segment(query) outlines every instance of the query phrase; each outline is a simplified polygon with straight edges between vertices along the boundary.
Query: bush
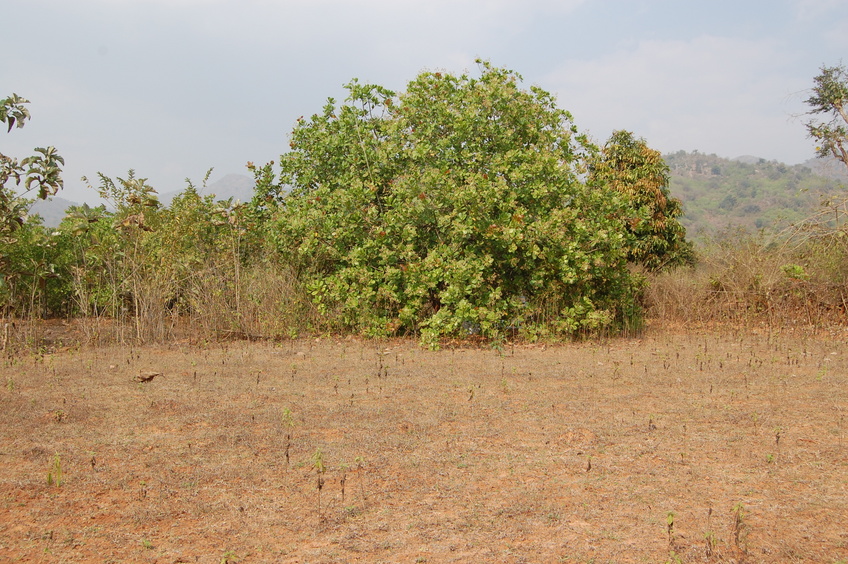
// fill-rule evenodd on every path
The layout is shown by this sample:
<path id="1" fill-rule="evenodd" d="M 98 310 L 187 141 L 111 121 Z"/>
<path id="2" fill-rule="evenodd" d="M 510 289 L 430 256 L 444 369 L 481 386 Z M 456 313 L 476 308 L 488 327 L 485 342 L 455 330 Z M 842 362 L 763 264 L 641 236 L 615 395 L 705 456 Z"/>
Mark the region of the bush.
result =
<path id="1" fill-rule="evenodd" d="M 283 257 L 298 271 L 316 306 L 341 326 L 372 335 L 419 334 L 427 341 L 474 332 L 496 339 L 508 331 L 522 331 L 528 335 L 575 333 L 619 329 L 641 318 L 637 303 L 640 280 L 627 268 L 627 257 L 636 237 L 623 225 L 628 207 L 623 194 L 602 185 L 589 188 L 582 180 L 588 158 L 598 152 L 576 128 L 567 112 L 556 108 L 553 97 L 539 88 L 520 89 L 518 74 L 483 63 L 480 78 L 431 72 L 421 73 L 400 95 L 380 87 L 350 82 L 348 102 L 338 107 L 331 98 L 321 113 L 298 121 L 291 138 L 291 151 L 281 157 L 279 180 L 272 178 L 269 166 L 257 171 L 258 191 L 254 206 L 271 218 L 271 236 Z"/>

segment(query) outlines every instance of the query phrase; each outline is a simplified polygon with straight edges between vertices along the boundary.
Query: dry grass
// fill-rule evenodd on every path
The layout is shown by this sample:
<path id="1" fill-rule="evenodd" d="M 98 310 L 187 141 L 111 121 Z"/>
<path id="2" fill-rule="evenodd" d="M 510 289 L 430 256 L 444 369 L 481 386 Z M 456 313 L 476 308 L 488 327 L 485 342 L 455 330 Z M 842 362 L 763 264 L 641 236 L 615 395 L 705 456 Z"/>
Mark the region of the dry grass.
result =
<path id="1" fill-rule="evenodd" d="M 835 562 L 848 559 L 848 452 L 846 442 L 848 379 L 845 333 L 676 332 L 652 329 L 640 340 L 508 347 L 502 351 L 464 347 L 429 352 L 408 341 L 309 340 L 193 346 L 85 349 L 5 360 L 0 400 L 0 560 L 54 562 L 667 562 Z M 142 369 L 165 372 L 145 385 L 132 380 Z M 325 471 L 315 469 L 318 451 Z M 63 483 L 56 486 L 57 459 Z"/>
<path id="2" fill-rule="evenodd" d="M 760 241 L 747 239 L 737 244 L 715 244 L 704 256 L 697 266 L 650 274 L 645 300 L 650 317 L 690 324 L 727 323 L 755 326 L 765 324 L 775 328 L 791 325 L 821 328 L 846 323 L 848 308 L 848 250 L 820 244 L 807 246 L 802 250 L 787 247 L 773 248 Z"/>

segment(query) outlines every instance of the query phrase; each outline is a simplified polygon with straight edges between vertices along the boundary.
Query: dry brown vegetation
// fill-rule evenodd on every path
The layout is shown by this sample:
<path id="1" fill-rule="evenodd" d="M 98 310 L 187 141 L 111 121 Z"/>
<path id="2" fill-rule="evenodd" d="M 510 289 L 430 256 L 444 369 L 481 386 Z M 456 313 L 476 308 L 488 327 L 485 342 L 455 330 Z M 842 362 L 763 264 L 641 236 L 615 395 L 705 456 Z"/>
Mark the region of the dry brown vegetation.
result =
<path id="1" fill-rule="evenodd" d="M 412 341 L 368 341 L 328 338 L 277 342 L 83 348 L 4 358 L 0 399 L 0 561 L 71 562 L 769 562 L 836 562 L 848 560 L 848 451 L 846 445 L 848 374 L 844 329 L 817 332 L 719 329 L 677 331 L 653 326 L 641 337 L 556 345 L 506 345 L 502 350 L 462 345 L 427 352 Z M 135 380 L 144 371 L 163 372 L 145 384 Z"/>
<path id="2" fill-rule="evenodd" d="M 790 247 L 791 241 L 779 246 L 752 239 L 728 240 L 718 243 L 703 253 L 698 265 L 692 268 L 672 269 L 650 275 L 643 299 L 650 317 L 680 323 L 700 325 L 716 323 L 750 326 L 765 325 L 776 328 L 790 326 L 821 329 L 846 323 L 848 310 L 848 248 L 843 245 L 840 237 L 831 237 L 839 246 L 829 244 L 809 245 L 802 252 Z"/>

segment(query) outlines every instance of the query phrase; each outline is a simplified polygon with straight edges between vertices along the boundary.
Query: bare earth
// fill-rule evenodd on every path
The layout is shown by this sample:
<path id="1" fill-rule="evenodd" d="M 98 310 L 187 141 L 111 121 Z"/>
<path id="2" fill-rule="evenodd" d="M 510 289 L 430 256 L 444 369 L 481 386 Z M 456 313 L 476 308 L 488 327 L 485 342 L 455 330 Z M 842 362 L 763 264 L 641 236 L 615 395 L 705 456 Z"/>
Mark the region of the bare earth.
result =
<path id="1" fill-rule="evenodd" d="M 463 345 L 431 353 L 411 341 L 364 341 L 329 338 L 283 342 L 82 349 L 2 360 L 0 411 L 0 561 L 59 562 L 721 562 L 848 562 L 848 333 L 838 329 L 821 333 L 716 330 L 707 332 L 650 330 L 643 338 L 557 345 L 507 345 L 501 350 Z M 147 383 L 134 381 L 144 371 L 162 372 Z"/>

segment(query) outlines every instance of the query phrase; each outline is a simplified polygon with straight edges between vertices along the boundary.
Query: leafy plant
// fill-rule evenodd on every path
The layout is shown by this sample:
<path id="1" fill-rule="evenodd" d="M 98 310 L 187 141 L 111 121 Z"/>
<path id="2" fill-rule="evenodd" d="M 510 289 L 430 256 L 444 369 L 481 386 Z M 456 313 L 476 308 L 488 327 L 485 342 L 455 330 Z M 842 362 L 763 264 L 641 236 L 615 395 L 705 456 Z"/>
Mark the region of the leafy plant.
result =
<path id="1" fill-rule="evenodd" d="M 283 427 L 288 428 L 293 428 L 295 425 L 294 417 L 289 407 L 284 408 L 280 418 L 281 423 Z"/>
<path id="2" fill-rule="evenodd" d="M 713 556 L 717 550 L 718 540 L 716 536 L 712 531 L 708 531 L 708 532 L 704 534 L 705 546 L 705 553 L 708 558 Z"/>
<path id="3" fill-rule="evenodd" d="M 666 518 L 667 526 L 667 530 L 669 542 L 669 546 L 673 546 L 674 542 L 674 525 L 675 513 L 670 511 L 667 514 L 667 520 Z"/>
<path id="4" fill-rule="evenodd" d="M 746 521 L 747 515 L 744 505 L 741 502 L 735 505 L 731 511 L 733 515 L 733 522 L 732 529 L 734 544 L 740 551 L 745 552 L 747 551 L 747 544 L 746 544 L 749 526 Z"/>
<path id="5" fill-rule="evenodd" d="M 650 270 L 659 270 L 673 265 L 690 264 L 694 261 L 694 252 L 691 244 L 685 240 L 685 229 L 677 219 L 684 214 L 680 200 L 671 197 L 669 190 L 670 174 L 669 168 L 658 151 L 649 148 L 644 139 L 636 139 L 631 132 L 622 130 L 614 132 L 601 151 L 591 162 L 589 181 L 591 185 L 609 187 L 621 193 L 629 207 L 624 213 L 625 225 L 635 238 L 628 253 L 628 259 L 643 265 Z"/>
<path id="6" fill-rule="evenodd" d="M 669 554 L 669 558 L 667 559 L 666 564 L 682 564 L 683 562 L 682 558 L 673 550 L 670 550 Z"/>
<path id="7" fill-rule="evenodd" d="M 807 113 L 812 116 L 823 115 L 827 117 L 828 121 L 821 121 L 810 119 L 806 124 L 808 135 L 820 144 L 815 148 L 818 157 L 827 157 L 831 156 L 839 160 L 848 168 L 848 107 L 848 70 L 843 64 L 831 67 L 822 66 L 819 74 L 814 79 L 814 86 L 810 97 L 804 102 L 811 108 Z"/>
<path id="8" fill-rule="evenodd" d="M 43 199 L 56 194 L 63 186 L 60 167 L 64 165 L 64 160 L 53 146 L 45 148 L 34 148 L 37 154 L 20 160 L 0 153 L 0 243 L 9 244 L 15 240 L 11 234 L 24 224 L 29 202 L 22 196 L 17 195 L 7 184 L 12 179 L 17 186 L 23 182 L 26 194 L 34 191 L 38 198 Z M 0 99 L 0 122 L 7 124 L 7 133 L 14 128 L 22 128 L 30 117 L 30 113 L 27 107 L 28 100 L 16 94 Z"/>
<path id="9" fill-rule="evenodd" d="M 44 314 L 43 289 L 47 279 L 56 276 L 51 249 L 53 243 L 38 226 L 38 219 L 27 220 L 28 210 L 32 202 L 26 195 L 33 194 L 36 198 L 44 199 L 56 194 L 63 186 L 61 171 L 64 161 L 53 146 L 45 148 L 34 148 L 35 155 L 27 157 L 22 160 L 0 153 L 0 312 L 14 311 L 18 314 Z M 26 99 L 15 94 L 0 100 L 0 122 L 7 124 L 7 133 L 14 128 L 22 128 L 30 117 Z M 19 195 L 15 189 L 23 184 L 23 193 Z"/>
<path id="10" fill-rule="evenodd" d="M 324 476 L 326 469 L 324 463 L 324 455 L 320 448 L 318 448 L 312 457 L 312 463 L 317 475 L 318 505 L 318 510 L 319 518 L 323 518 L 321 507 L 321 492 L 325 483 Z"/>
<path id="11" fill-rule="evenodd" d="M 241 559 L 233 550 L 228 550 L 221 556 L 220 564 L 233 564 L 241 561 Z"/>
<path id="12" fill-rule="evenodd" d="M 349 82 L 347 103 L 339 106 L 330 98 L 322 113 L 299 119 L 291 137 L 291 151 L 281 157 L 279 178 L 275 178 L 271 164 L 258 170 L 253 209 L 271 220 L 270 234 L 283 257 L 299 271 L 313 302 L 334 326 L 355 329 L 369 335 L 418 334 L 431 345 L 444 336 L 474 332 L 495 339 L 510 327 L 545 327 L 543 332 L 566 335 L 620 328 L 627 319 L 638 315 L 635 298 L 640 282 L 626 267 L 633 236 L 624 227 L 627 204 L 619 193 L 602 185 L 589 187 L 582 181 L 588 157 L 598 151 L 574 125 L 570 113 L 557 108 L 552 95 L 536 87 L 520 89 L 521 75 L 480 61 L 480 77 L 434 72 L 422 72 L 401 95 L 379 86 Z"/>
<path id="13" fill-rule="evenodd" d="M 361 496 L 363 501 L 368 500 L 365 492 L 364 475 L 363 477 L 366 460 L 361 456 L 357 456 L 354 461 L 356 465 L 356 472 L 360 477 L 360 488 Z"/>

